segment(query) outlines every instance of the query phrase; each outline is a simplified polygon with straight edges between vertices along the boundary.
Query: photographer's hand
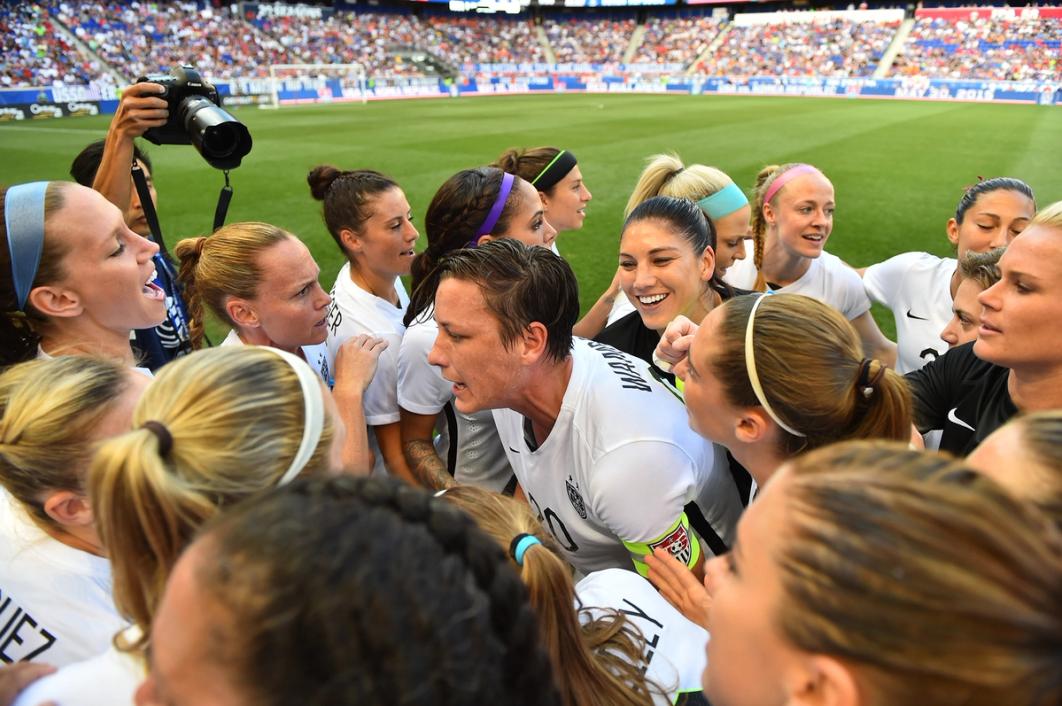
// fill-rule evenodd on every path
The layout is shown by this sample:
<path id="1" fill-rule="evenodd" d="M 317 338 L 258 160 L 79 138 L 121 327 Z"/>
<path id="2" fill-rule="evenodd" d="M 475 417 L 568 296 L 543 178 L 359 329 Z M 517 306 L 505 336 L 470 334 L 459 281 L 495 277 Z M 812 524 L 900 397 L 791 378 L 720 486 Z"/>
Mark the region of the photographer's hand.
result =
<path id="1" fill-rule="evenodd" d="M 137 83 L 124 89 L 118 107 L 110 125 L 105 143 L 101 162 L 92 186 L 125 213 L 129 210 L 132 192 L 130 172 L 134 151 L 134 139 L 143 135 L 149 128 L 163 126 L 168 118 L 167 102 L 160 96 L 164 89 L 157 83 Z"/>

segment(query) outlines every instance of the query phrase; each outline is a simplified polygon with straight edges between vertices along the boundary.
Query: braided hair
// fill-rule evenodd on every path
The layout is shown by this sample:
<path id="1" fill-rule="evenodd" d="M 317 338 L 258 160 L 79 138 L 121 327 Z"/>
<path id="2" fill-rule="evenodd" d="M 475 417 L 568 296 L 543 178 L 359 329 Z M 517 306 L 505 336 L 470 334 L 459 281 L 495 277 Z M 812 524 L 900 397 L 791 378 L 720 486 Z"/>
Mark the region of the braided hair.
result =
<path id="1" fill-rule="evenodd" d="M 211 526 L 203 540 L 211 560 L 201 562 L 196 573 L 205 593 L 218 602 L 225 619 L 218 622 L 223 635 L 213 641 L 217 661 L 252 702 L 263 706 L 335 704 L 457 706 L 499 702 L 519 706 L 552 706 L 560 703 L 548 658 L 539 641 L 536 618 L 524 586 L 502 549 L 457 508 L 391 478 L 340 477 L 301 481 L 238 506 Z"/>

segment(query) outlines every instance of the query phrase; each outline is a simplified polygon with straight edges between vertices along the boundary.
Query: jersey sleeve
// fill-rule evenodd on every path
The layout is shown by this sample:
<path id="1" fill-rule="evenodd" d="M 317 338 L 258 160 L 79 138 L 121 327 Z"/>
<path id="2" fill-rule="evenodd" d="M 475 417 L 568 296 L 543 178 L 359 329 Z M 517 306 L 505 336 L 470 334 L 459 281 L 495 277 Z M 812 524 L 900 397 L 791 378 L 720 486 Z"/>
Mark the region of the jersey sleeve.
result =
<path id="1" fill-rule="evenodd" d="M 408 329 L 403 337 L 398 356 L 397 383 L 398 404 L 401 408 L 417 414 L 426 415 L 436 415 L 452 397 L 450 383 L 443 379 L 438 368 L 429 364 L 427 355 L 434 344 L 436 330 L 427 326 L 413 326 Z"/>
<path id="2" fill-rule="evenodd" d="M 839 292 L 841 305 L 838 310 L 850 321 L 855 319 L 868 311 L 871 307 L 871 302 L 865 290 L 863 282 L 856 271 L 838 261 L 835 274 L 836 280 L 836 286 Z"/>
<path id="3" fill-rule="evenodd" d="M 938 358 L 929 362 L 920 369 L 908 373 L 905 378 L 912 396 L 915 426 L 923 433 L 944 427 L 949 411 L 954 407 L 963 382 L 978 359 L 973 355 L 973 343 L 968 343 L 950 350 Z"/>
<path id="4" fill-rule="evenodd" d="M 897 307 L 897 296 L 902 286 L 905 276 L 912 265 L 922 254 L 917 252 L 909 252 L 894 256 L 882 262 L 867 267 L 863 276 L 863 286 L 870 299 L 891 309 Z"/>
<path id="5" fill-rule="evenodd" d="M 690 529 L 684 508 L 696 495 L 697 483 L 692 459 L 676 445 L 662 441 L 639 441 L 626 444 L 604 455 L 594 466 L 589 495 L 595 515 L 624 543 L 639 573 L 648 574 L 642 558 L 657 547 L 665 548 L 691 568 L 700 560 L 700 544 Z"/>

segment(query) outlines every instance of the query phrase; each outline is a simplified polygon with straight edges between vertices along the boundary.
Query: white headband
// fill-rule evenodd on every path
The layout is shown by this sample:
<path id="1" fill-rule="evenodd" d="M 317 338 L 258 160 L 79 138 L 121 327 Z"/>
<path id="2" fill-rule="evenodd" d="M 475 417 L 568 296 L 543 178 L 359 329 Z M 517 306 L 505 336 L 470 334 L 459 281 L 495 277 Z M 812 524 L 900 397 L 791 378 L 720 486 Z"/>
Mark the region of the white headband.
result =
<path id="1" fill-rule="evenodd" d="M 794 429 L 781 420 L 769 404 L 760 382 L 756 368 L 753 342 L 754 322 L 756 313 L 760 305 L 769 295 L 761 294 L 757 299 L 750 312 L 745 334 L 745 358 L 747 373 L 755 395 L 760 404 L 768 414 L 782 429 L 795 436 L 802 437 L 807 435 Z"/>
<path id="2" fill-rule="evenodd" d="M 312 457 L 322 435 L 324 423 L 324 402 L 321 387 L 320 378 L 304 360 L 288 352 L 271 347 L 267 349 L 275 353 L 288 363 L 297 375 L 304 402 L 304 425 L 302 438 L 298 449 L 289 467 L 277 482 L 277 486 L 283 486 L 295 479 Z"/>

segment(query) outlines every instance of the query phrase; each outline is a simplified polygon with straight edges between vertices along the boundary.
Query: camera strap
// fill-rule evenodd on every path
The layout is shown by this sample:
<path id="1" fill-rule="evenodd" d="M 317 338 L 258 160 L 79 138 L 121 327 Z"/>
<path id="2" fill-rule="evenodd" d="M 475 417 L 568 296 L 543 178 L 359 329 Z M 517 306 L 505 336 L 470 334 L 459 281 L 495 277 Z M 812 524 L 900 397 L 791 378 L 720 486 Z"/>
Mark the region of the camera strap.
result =
<path id="1" fill-rule="evenodd" d="M 214 216 L 213 231 L 215 232 L 224 225 L 225 220 L 228 208 L 232 198 L 233 190 L 229 181 L 229 170 L 223 170 L 225 180 L 225 184 L 220 190 L 217 204 Z"/>
<path id="2" fill-rule="evenodd" d="M 139 199 L 153 239 L 157 243 L 164 258 L 172 263 L 172 259 L 163 238 L 157 214 L 143 170 L 134 158 L 131 169 L 131 174 Z"/>

